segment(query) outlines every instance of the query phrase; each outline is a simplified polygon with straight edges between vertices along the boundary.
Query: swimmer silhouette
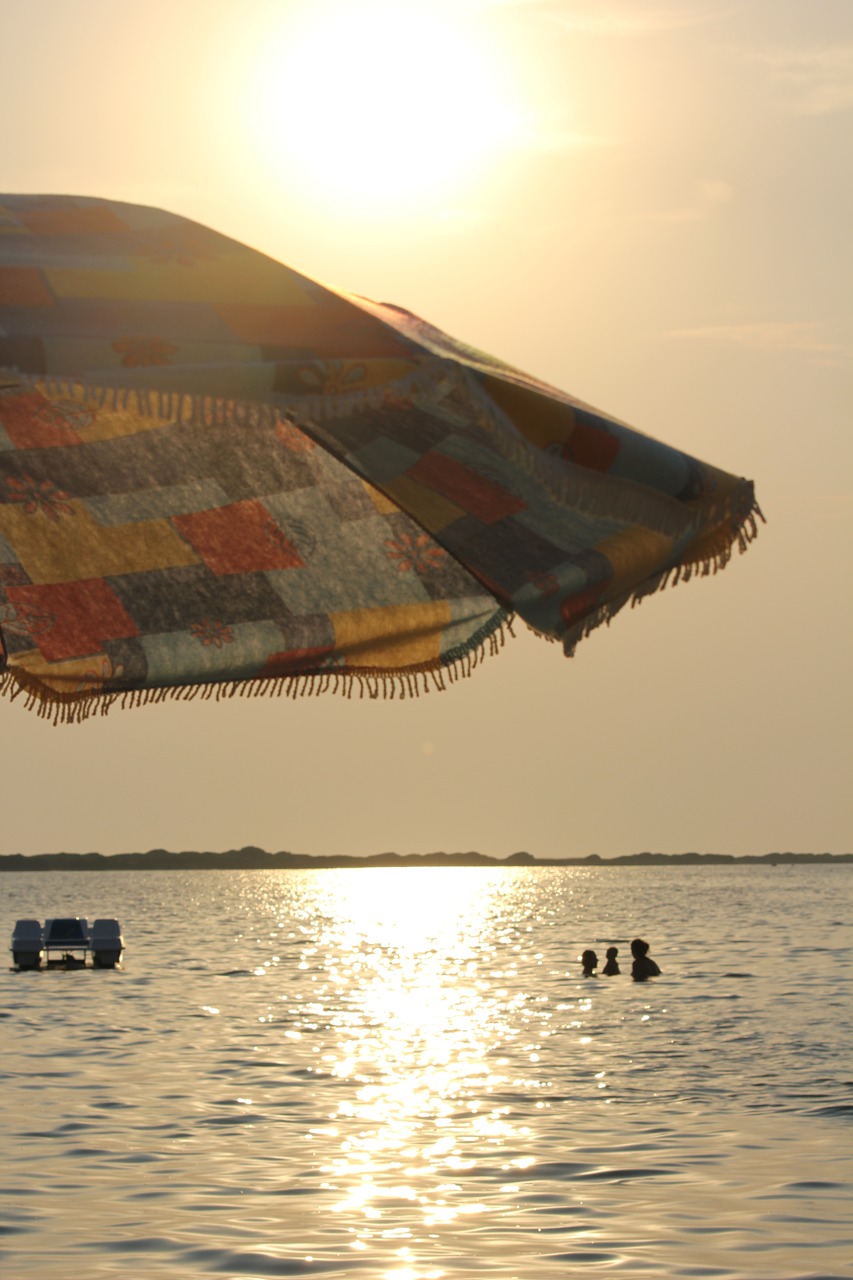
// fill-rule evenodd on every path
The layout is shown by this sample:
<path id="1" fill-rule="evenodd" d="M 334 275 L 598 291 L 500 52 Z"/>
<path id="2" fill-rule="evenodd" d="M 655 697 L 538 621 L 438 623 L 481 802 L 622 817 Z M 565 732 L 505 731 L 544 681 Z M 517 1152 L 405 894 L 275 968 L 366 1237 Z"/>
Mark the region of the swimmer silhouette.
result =
<path id="1" fill-rule="evenodd" d="M 595 976 L 598 960 L 596 953 L 592 949 L 587 949 L 582 954 L 581 961 L 583 970 L 582 976 L 586 977 Z"/>
<path id="2" fill-rule="evenodd" d="M 636 938 L 631 943 L 631 949 L 633 957 L 632 972 L 633 979 L 637 981 L 643 981 L 651 977 L 660 975 L 661 971 L 656 962 L 648 956 L 649 944 L 642 939 Z"/>
<path id="3" fill-rule="evenodd" d="M 606 950 L 606 962 L 602 971 L 604 975 L 609 976 L 617 975 L 621 972 L 617 961 L 618 951 L 618 947 L 612 946 Z"/>

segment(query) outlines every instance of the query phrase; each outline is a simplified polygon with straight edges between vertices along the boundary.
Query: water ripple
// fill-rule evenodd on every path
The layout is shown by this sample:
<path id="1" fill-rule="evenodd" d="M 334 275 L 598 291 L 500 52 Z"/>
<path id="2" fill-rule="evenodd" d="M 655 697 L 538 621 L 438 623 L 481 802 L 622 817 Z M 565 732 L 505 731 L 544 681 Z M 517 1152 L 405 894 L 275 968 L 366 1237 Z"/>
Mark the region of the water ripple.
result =
<path id="1" fill-rule="evenodd" d="M 85 973 L 1 974 L 5 1017 L 0 1126 L 6 1158 L 0 1197 L 0 1266 L 4 1275 L 63 1280 L 73 1271 L 125 1280 L 130 1269 L 149 1280 L 365 1274 L 385 1280 L 461 1280 L 479 1275 L 519 1280 L 617 1268 L 623 1280 L 645 1277 L 797 1280 L 842 1276 L 852 1249 L 847 1222 L 849 1173 L 851 954 L 837 908 L 849 873 L 840 867 L 793 869 L 781 888 L 762 873 L 741 868 L 639 873 L 609 869 L 432 869 L 265 873 L 10 874 L 13 918 L 41 899 L 52 912 L 119 914 L 129 943 L 125 967 L 104 983 Z M 626 948 L 634 932 L 650 933 L 664 974 L 655 983 L 580 979 L 578 957 L 585 946 Z M 217 953 L 212 962 L 194 946 L 217 920 Z M 796 885 L 798 950 L 789 943 L 791 885 Z M 722 937 L 729 955 L 713 973 Z"/>

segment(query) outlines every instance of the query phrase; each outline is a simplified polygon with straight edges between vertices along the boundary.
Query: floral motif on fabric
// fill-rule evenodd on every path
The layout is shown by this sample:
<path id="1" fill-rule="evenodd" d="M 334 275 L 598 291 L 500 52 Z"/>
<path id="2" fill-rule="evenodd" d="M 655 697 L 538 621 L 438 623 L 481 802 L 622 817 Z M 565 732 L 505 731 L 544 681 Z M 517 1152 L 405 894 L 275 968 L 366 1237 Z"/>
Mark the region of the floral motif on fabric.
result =
<path id="1" fill-rule="evenodd" d="M 426 572 L 438 568 L 446 558 L 446 552 L 434 543 L 426 533 L 417 535 L 402 534 L 395 540 L 386 540 L 385 544 L 390 558 L 395 562 L 400 573 L 413 571 Z"/>
<path id="2" fill-rule="evenodd" d="M 103 655 L 96 660 L 97 670 L 93 669 L 85 671 L 75 687 L 75 691 L 79 693 L 98 692 L 109 680 L 119 678 L 125 673 L 123 664 L 114 665 L 107 656 Z"/>
<path id="3" fill-rule="evenodd" d="M 55 624 L 56 618 L 54 614 L 39 611 L 35 607 L 19 603 L 15 605 L 9 604 L 0 607 L 0 624 L 10 634 L 14 634 L 26 638 L 33 638 L 45 634 L 51 630 Z"/>
<path id="4" fill-rule="evenodd" d="M 31 515 L 41 512 L 53 522 L 58 522 L 61 517 L 67 515 L 74 516 L 74 509 L 68 500 L 68 495 L 48 480 L 38 480 L 28 475 L 19 477 L 9 476 L 6 480 L 6 501 L 23 505 L 24 514 Z"/>
<path id="5" fill-rule="evenodd" d="M 113 342 L 112 347 L 122 358 L 122 367 L 145 367 L 171 364 L 173 355 L 177 352 L 178 347 L 159 338 L 124 338 Z"/>
<path id="6" fill-rule="evenodd" d="M 191 634 L 205 647 L 212 646 L 220 650 L 224 645 L 233 643 L 234 637 L 232 627 L 220 620 L 213 620 L 203 619 L 191 626 Z"/>
<path id="7" fill-rule="evenodd" d="M 298 381 L 311 393 L 326 395 L 340 395 L 352 390 L 362 383 L 366 375 L 365 364 L 342 361 L 327 361 L 301 366 L 297 372 Z"/>

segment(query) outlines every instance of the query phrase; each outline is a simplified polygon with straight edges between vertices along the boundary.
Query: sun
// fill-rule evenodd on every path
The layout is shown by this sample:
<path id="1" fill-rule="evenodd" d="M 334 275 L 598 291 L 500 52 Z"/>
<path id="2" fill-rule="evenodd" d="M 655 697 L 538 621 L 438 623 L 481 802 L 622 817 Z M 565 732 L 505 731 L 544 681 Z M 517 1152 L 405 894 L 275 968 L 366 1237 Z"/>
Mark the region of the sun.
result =
<path id="1" fill-rule="evenodd" d="M 252 135 L 262 142 L 268 163 L 279 166 L 289 185 L 304 196 L 340 202 L 349 209 L 394 211 L 444 197 L 473 181 L 512 139 L 518 125 L 506 65 L 497 46 L 461 0 L 448 4 L 434 0 L 311 0 L 287 7 L 284 18 L 265 34 L 263 51 L 256 60 L 248 96 Z"/>

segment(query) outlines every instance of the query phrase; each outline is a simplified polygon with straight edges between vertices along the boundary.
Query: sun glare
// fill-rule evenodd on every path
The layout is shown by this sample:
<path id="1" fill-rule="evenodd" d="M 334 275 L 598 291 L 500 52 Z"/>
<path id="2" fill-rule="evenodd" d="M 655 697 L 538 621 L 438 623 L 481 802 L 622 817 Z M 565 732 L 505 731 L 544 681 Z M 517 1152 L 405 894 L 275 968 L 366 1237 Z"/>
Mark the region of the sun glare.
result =
<path id="1" fill-rule="evenodd" d="M 469 184 L 516 132 L 518 122 L 498 48 L 455 6 L 416 0 L 312 0 L 287 10 L 288 17 L 266 32 L 263 51 L 252 70 L 254 81 L 249 93 L 252 135 L 262 143 L 267 162 L 279 167 L 288 184 L 305 196 L 340 202 L 350 210 L 398 210 L 429 199 L 439 199 Z"/>

